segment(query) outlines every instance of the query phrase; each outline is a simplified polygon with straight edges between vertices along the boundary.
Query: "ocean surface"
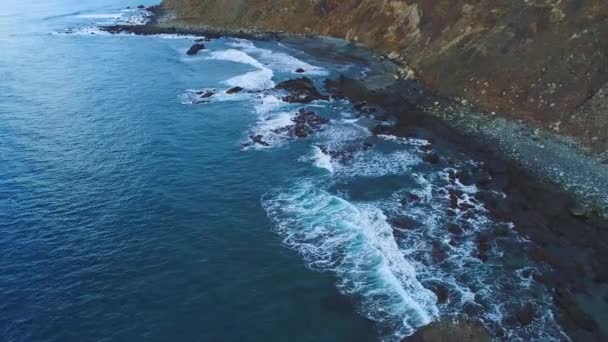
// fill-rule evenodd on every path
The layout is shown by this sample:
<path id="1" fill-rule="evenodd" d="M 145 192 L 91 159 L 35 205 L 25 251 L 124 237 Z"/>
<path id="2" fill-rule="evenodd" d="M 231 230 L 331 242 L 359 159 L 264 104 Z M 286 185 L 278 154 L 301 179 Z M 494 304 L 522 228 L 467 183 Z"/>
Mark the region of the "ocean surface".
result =
<path id="1" fill-rule="evenodd" d="M 398 341 L 419 327 L 445 316 L 466 313 L 481 319 L 495 336 L 517 341 L 559 341 L 567 339 L 556 321 L 549 291 L 531 278 L 538 268 L 521 253 L 531 243 L 507 222 L 494 222 L 475 198 L 477 187 L 454 181 L 453 172 L 477 167 L 480 163 L 445 146 L 438 152 L 455 161 L 448 169 L 422 162 L 424 140 L 371 135 L 368 128 L 379 123 L 342 100 L 318 101 L 307 105 L 287 104 L 273 87 L 281 81 L 302 76 L 294 71 L 300 68 L 321 88 L 324 78 L 360 74 L 367 66 L 319 58 L 280 43 L 226 38 L 205 42 L 207 48 L 194 57 L 185 55 L 196 37 L 108 35 L 95 26 L 120 22 L 145 23 L 146 11 L 124 8 L 140 4 L 114 0 L 80 1 L 72 0 L 4 1 L 0 18 L 0 341 Z M 289 135 L 293 119 L 300 108 L 309 108 L 331 121 L 303 140 Z M 537 309 L 533 322 L 523 327 L 511 318 L 520 305 L 530 303 Z M 482 260 L 478 254 L 479 236 L 491 229 L 503 231 Z M 395 219 L 405 217 L 419 225 L 416 229 L 394 229 Z M 248 144 L 253 136 L 262 136 L 267 145 Z M 245 90 L 231 95 L 224 92 L 235 85 Z M 446 229 L 456 220 L 467 229 Z M 448 294 L 446 299 L 438 301 L 437 288 Z M 200 95 L 210 90 L 216 95 L 203 99 Z M 456 192 L 458 209 L 450 206 Z"/>

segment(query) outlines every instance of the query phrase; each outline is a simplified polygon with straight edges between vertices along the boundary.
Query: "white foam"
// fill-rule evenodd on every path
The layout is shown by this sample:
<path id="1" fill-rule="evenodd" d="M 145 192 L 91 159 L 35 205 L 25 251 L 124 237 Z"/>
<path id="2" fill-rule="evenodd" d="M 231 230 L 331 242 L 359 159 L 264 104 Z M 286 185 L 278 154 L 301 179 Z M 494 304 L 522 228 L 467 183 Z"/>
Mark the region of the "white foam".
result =
<path id="1" fill-rule="evenodd" d="M 295 73 L 295 70 L 300 69 L 305 71 L 301 74 L 310 75 L 323 76 L 329 73 L 324 69 L 310 64 L 298 59 L 295 57 L 284 53 L 256 47 L 254 43 L 248 40 L 242 39 L 234 39 L 234 41 L 227 44 L 233 47 L 238 48 L 248 53 L 256 56 L 265 66 L 277 71 Z"/>
<path id="2" fill-rule="evenodd" d="M 83 14 L 77 15 L 74 17 L 89 19 L 118 19 L 123 17 L 123 14 L 118 13 L 112 13 L 110 14 Z"/>
<path id="3" fill-rule="evenodd" d="M 262 95 L 258 100 L 254 106 L 256 113 L 261 115 L 269 113 L 273 111 L 277 110 L 286 105 L 286 103 L 279 98 L 274 95 Z"/>
<path id="4" fill-rule="evenodd" d="M 322 149 L 317 146 L 313 146 L 313 154 L 312 158 L 314 165 L 318 167 L 326 170 L 333 174 L 334 172 L 334 167 L 332 163 L 332 159 L 330 155 L 326 153 L 323 152 Z"/>
<path id="5" fill-rule="evenodd" d="M 266 67 L 257 60 L 246 53 L 233 49 L 218 51 L 213 52 L 206 58 L 210 59 L 230 61 L 249 65 L 260 70 L 254 71 L 228 79 L 224 83 L 232 87 L 237 86 L 250 90 L 260 90 L 272 88 L 276 85 L 272 80 L 274 74 L 272 70 Z"/>
<path id="6" fill-rule="evenodd" d="M 390 175 L 401 175 L 409 173 L 412 167 L 422 162 L 420 157 L 405 150 L 401 150 L 386 154 L 375 151 L 356 153 L 352 161 L 335 166 L 336 174 L 346 177 L 378 177 Z"/>
<path id="7" fill-rule="evenodd" d="M 208 58 L 209 59 L 222 60 L 226 61 L 230 61 L 243 64 L 247 64 L 252 66 L 256 68 L 263 69 L 264 67 L 260 62 L 246 53 L 238 50 L 232 49 L 228 49 L 230 50 L 213 51 Z"/>
<path id="8" fill-rule="evenodd" d="M 152 15 L 153 14 L 145 9 L 124 9 L 119 11 L 116 13 L 97 13 L 79 14 L 74 16 L 75 18 L 91 20 L 107 20 L 105 21 L 97 22 L 97 24 L 104 25 L 143 25 L 149 22 Z"/>
<path id="9" fill-rule="evenodd" d="M 276 85 L 272 80 L 273 74 L 272 70 L 264 68 L 260 70 L 254 71 L 228 79 L 224 83 L 232 87 L 240 86 L 245 89 L 252 90 L 260 90 L 272 88 Z"/>
<path id="10" fill-rule="evenodd" d="M 395 327 L 394 335 L 396 340 L 405 335 L 411 334 L 415 328 L 427 324 L 437 316 L 436 297 L 432 292 L 424 288 L 417 279 L 415 269 L 403 256 L 392 236 L 392 230 L 383 213 L 375 207 L 366 205 L 356 205 L 320 189 L 315 185 L 306 181 L 302 181 L 291 187 L 289 191 L 265 196 L 263 204 L 278 233 L 284 237 L 284 243 L 300 253 L 307 262 L 308 266 L 314 269 L 334 272 L 338 279 L 338 287 L 341 292 L 361 299 L 361 312 L 368 318 Z"/>
<path id="11" fill-rule="evenodd" d="M 67 35 L 88 36 L 96 35 L 103 36 L 107 36 L 111 35 L 110 33 L 99 29 L 99 27 L 81 27 L 83 28 L 71 29 L 67 29 L 63 31 L 57 32 L 53 32 L 50 34 L 57 35 Z"/>
<path id="12" fill-rule="evenodd" d="M 153 37 L 157 37 L 163 39 L 173 39 L 177 40 L 178 39 L 182 39 L 193 40 L 204 39 L 204 37 L 202 36 L 192 35 L 172 34 L 159 34 L 157 35 L 150 35 Z"/>
<path id="13" fill-rule="evenodd" d="M 378 137 L 385 140 L 394 142 L 396 143 L 409 145 L 414 146 L 424 146 L 429 144 L 429 141 L 425 139 L 412 138 L 404 137 L 399 137 L 392 135 L 379 134 Z"/>

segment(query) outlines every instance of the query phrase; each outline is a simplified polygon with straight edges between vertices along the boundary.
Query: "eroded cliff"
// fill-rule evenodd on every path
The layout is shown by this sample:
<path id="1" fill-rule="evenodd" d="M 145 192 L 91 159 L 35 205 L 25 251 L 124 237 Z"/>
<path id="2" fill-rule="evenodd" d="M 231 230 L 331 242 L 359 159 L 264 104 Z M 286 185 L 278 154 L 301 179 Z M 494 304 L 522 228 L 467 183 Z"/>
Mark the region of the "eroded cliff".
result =
<path id="1" fill-rule="evenodd" d="M 608 120 L 606 91 L 600 89 L 608 87 L 608 1 L 600 0 L 335 0 L 164 0 L 162 5 L 175 11 L 178 21 L 214 26 L 328 35 L 356 41 L 380 52 L 391 53 L 404 64 L 403 77 L 416 76 L 443 95 L 461 97 L 487 110 L 530 122 L 554 131 L 574 136 L 597 151 L 605 150 L 608 145 Z"/>

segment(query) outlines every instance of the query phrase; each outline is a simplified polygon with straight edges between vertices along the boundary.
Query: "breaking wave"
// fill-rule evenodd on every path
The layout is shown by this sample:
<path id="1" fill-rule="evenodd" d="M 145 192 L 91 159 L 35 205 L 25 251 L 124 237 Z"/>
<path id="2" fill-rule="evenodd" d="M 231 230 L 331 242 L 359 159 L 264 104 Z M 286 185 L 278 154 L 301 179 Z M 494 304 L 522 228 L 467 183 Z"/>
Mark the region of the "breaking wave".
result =
<path id="1" fill-rule="evenodd" d="M 344 294 L 355 297 L 360 301 L 360 313 L 392 330 L 390 340 L 398 340 L 403 336 L 411 334 L 415 328 L 427 324 L 437 316 L 436 296 L 418 281 L 415 268 L 403 255 L 393 237 L 391 227 L 382 211 L 372 205 L 356 205 L 344 199 L 319 189 L 315 184 L 307 181 L 301 181 L 287 190 L 269 194 L 264 197 L 262 203 L 270 219 L 274 222 L 276 230 L 283 238 L 284 243 L 301 254 L 311 269 L 333 272 L 337 276 L 339 290 Z"/>

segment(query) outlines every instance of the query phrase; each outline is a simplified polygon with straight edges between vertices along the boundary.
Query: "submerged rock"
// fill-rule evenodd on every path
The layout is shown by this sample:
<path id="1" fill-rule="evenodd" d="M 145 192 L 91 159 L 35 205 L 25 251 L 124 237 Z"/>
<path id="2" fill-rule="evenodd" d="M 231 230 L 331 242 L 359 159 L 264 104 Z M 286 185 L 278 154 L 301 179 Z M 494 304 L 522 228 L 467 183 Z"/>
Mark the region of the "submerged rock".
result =
<path id="1" fill-rule="evenodd" d="M 300 68 L 299 68 L 294 71 L 297 73 L 303 73 L 306 71 L 304 69 Z"/>
<path id="2" fill-rule="evenodd" d="M 205 49 L 205 45 L 201 43 L 197 43 L 193 45 L 192 45 L 186 54 L 189 55 L 195 55 L 201 50 Z"/>
<path id="3" fill-rule="evenodd" d="M 486 329 L 481 323 L 467 320 L 460 318 L 455 319 L 450 319 L 432 323 L 420 329 L 413 335 L 404 339 L 403 342 L 482 342 L 490 342 L 491 339 Z"/>
<path id="4" fill-rule="evenodd" d="M 309 103 L 316 100 L 326 100 L 330 99 L 326 96 L 321 94 L 316 88 L 312 80 L 306 77 L 289 80 L 282 82 L 275 86 L 275 90 L 286 90 L 289 94 L 282 99 L 286 102 L 293 103 Z"/>

